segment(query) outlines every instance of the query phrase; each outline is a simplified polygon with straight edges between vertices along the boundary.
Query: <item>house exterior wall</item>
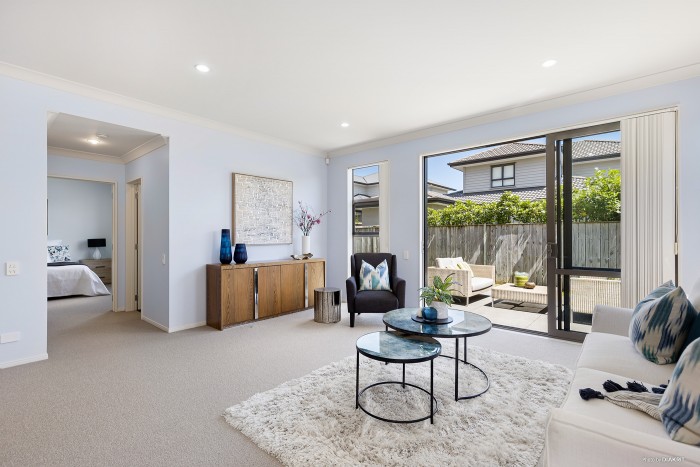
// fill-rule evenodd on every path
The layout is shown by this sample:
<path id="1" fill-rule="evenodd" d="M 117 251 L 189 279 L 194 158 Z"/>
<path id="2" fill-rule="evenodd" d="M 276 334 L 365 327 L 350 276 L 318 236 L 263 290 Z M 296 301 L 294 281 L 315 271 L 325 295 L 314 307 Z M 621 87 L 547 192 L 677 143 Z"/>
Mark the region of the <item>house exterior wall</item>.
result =
<path id="1" fill-rule="evenodd" d="M 620 158 L 615 158 L 617 159 L 598 160 L 587 162 L 575 163 L 573 169 L 573 176 L 592 177 L 595 173 L 596 168 L 601 170 L 620 169 Z"/>
<path id="2" fill-rule="evenodd" d="M 372 197 L 379 196 L 379 184 L 370 184 L 370 185 L 359 183 L 353 183 L 353 194 L 363 194 Z"/>
<path id="3" fill-rule="evenodd" d="M 540 187 L 544 186 L 546 182 L 545 174 L 546 168 L 544 155 L 530 158 L 510 159 L 496 161 L 486 164 L 471 166 L 464 166 L 460 168 L 464 171 L 463 180 L 463 189 L 464 193 L 482 192 L 492 190 L 503 190 L 503 187 L 491 188 L 491 167 L 495 165 L 502 165 L 511 163 L 515 163 L 515 186 L 509 188 L 517 188 Z"/>

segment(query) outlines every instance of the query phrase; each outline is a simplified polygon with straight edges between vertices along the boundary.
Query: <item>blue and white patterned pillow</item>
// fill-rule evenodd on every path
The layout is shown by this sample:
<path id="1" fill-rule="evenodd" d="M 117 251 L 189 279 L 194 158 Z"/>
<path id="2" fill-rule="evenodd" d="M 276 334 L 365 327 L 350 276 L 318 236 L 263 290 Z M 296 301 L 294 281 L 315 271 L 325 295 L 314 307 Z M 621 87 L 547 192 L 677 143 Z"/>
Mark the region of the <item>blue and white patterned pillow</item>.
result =
<path id="1" fill-rule="evenodd" d="M 54 245 L 52 246 L 48 246 L 48 251 L 50 262 L 62 262 L 71 261 L 70 253 L 69 249 L 69 245 Z"/>
<path id="2" fill-rule="evenodd" d="M 659 409 L 665 429 L 671 438 L 676 441 L 700 446 L 700 383 L 700 339 L 695 339 L 685 350 L 680 357 L 668 386 L 665 391 L 659 405 Z"/>
<path id="3" fill-rule="evenodd" d="M 655 290 L 635 307 L 629 330 L 629 337 L 636 348 L 647 360 L 659 364 L 665 364 L 677 362 L 697 312 L 687 298 L 682 288 L 672 288 L 666 283 Z"/>
<path id="4" fill-rule="evenodd" d="M 363 260 L 361 265 L 359 278 L 360 278 L 359 290 L 384 290 L 391 291 L 389 276 L 389 268 L 386 260 L 383 261 L 375 268 Z"/>

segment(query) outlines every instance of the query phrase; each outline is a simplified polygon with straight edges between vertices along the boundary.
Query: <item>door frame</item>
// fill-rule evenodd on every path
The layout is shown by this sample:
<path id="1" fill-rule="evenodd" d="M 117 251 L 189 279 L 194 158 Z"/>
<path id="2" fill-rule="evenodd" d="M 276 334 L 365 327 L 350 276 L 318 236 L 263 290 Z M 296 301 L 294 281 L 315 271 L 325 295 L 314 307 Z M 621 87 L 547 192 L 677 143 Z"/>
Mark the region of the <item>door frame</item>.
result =
<path id="1" fill-rule="evenodd" d="M 142 177 L 126 182 L 126 206 L 125 221 L 126 255 L 125 274 L 126 292 L 125 311 L 140 311 L 140 305 L 143 301 L 143 215 L 142 192 L 143 182 Z M 136 197 L 137 192 L 139 197 L 137 205 Z M 138 272 L 134 274 L 135 269 L 138 268 Z M 136 220 L 136 212 L 139 216 Z"/>
<path id="2" fill-rule="evenodd" d="M 558 215 L 559 199 L 558 201 L 560 175 L 569 176 L 568 186 L 570 187 L 571 173 L 564 167 L 565 174 L 559 174 L 557 154 L 555 148 L 555 141 L 612 132 L 620 130 L 620 121 L 549 133 L 546 137 L 546 189 L 547 197 L 546 201 L 547 223 L 547 297 L 548 335 L 553 337 L 582 342 L 588 333 L 577 331 L 557 329 L 557 316 L 560 294 L 558 283 L 559 276 L 580 275 L 610 277 L 613 273 L 609 271 L 602 271 L 562 266 L 561 268 L 559 264 L 561 242 L 559 238 L 562 222 L 571 222 L 571 219 L 561 220 Z"/>

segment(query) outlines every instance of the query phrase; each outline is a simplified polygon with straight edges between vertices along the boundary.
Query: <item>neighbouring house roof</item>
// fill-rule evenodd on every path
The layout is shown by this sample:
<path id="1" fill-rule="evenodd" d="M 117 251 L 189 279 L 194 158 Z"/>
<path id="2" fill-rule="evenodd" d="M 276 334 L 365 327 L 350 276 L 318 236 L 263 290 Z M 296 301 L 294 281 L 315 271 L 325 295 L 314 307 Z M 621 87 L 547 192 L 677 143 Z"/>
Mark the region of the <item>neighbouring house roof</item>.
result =
<path id="1" fill-rule="evenodd" d="M 353 197 L 353 208 L 378 207 L 379 205 L 379 196 L 369 196 L 361 194 L 358 194 Z"/>
<path id="2" fill-rule="evenodd" d="M 365 185 L 378 184 L 379 182 L 378 176 L 379 176 L 378 172 L 377 172 L 363 176 L 354 175 L 353 178 L 354 183 L 365 184 Z"/>
<path id="3" fill-rule="evenodd" d="M 448 195 L 428 190 L 427 195 L 427 201 L 430 203 L 451 204 L 455 204 L 455 199 Z"/>
<path id="4" fill-rule="evenodd" d="M 546 146 L 542 144 L 524 143 L 508 143 L 453 161 L 448 164 L 451 167 L 455 167 L 490 161 L 514 158 L 529 155 L 544 154 Z M 620 157 L 620 141 L 581 140 L 572 142 L 572 157 L 575 162 Z"/>
<path id="5" fill-rule="evenodd" d="M 433 187 L 445 189 L 449 191 L 455 191 L 455 188 L 444 185 L 428 180 L 427 183 L 428 186 L 433 186 Z"/>
<path id="6" fill-rule="evenodd" d="M 466 194 L 461 192 L 451 193 L 448 196 L 453 198 L 456 201 L 464 201 L 469 200 L 479 204 L 498 201 L 504 192 L 509 191 L 517 195 L 523 200 L 532 201 L 530 200 L 546 199 L 546 187 L 536 187 L 532 188 L 521 188 L 498 190 L 491 190 L 483 192 L 470 193 Z M 585 183 L 586 177 L 580 177 L 576 176 L 572 178 L 572 184 L 574 188 L 579 189 L 585 188 Z"/>

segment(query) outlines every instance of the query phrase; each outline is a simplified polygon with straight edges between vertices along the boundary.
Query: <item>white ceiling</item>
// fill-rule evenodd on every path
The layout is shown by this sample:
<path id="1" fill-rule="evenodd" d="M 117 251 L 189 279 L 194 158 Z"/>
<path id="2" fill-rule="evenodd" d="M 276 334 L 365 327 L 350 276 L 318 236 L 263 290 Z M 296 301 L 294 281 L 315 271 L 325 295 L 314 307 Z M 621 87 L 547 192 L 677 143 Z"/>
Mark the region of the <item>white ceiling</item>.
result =
<path id="1" fill-rule="evenodd" d="M 47 139 L 47 145 L 51 148 L 61 149 L 80 154 L 94 154 L 116 158 L 121 162 L 127 162 L 148 152 L 164 144 L 164 140 L 160 135 L 145 131 L 60 113 L 50 116 L 48 124 Z M 100 144 L 92 144 L 86 140 L 97 135 L 102 135 Z"/>
<path id="2" fill-rule="evenodd" d="M 325 152 L 392 136 L 700 63 L 699 0 L 589 0 L 585 2 L 563 2 L 559 0 L 443 1 L 409 0 L 264 0 L 124 0 L 117 2 L 96 2 L 92 0 L 66 0 L 58 2 L 3 0 L 0 6 L 0 61 L 174 109 Z M 196 63 L 207 63 L 213 71 L 205 75 L 193 70 Z M 551 57 L 560 61 L 554 68 L 544 69 L 540 64 Z M 347 129 L 339 126 L 344 120 L 351 124 Z"/>

